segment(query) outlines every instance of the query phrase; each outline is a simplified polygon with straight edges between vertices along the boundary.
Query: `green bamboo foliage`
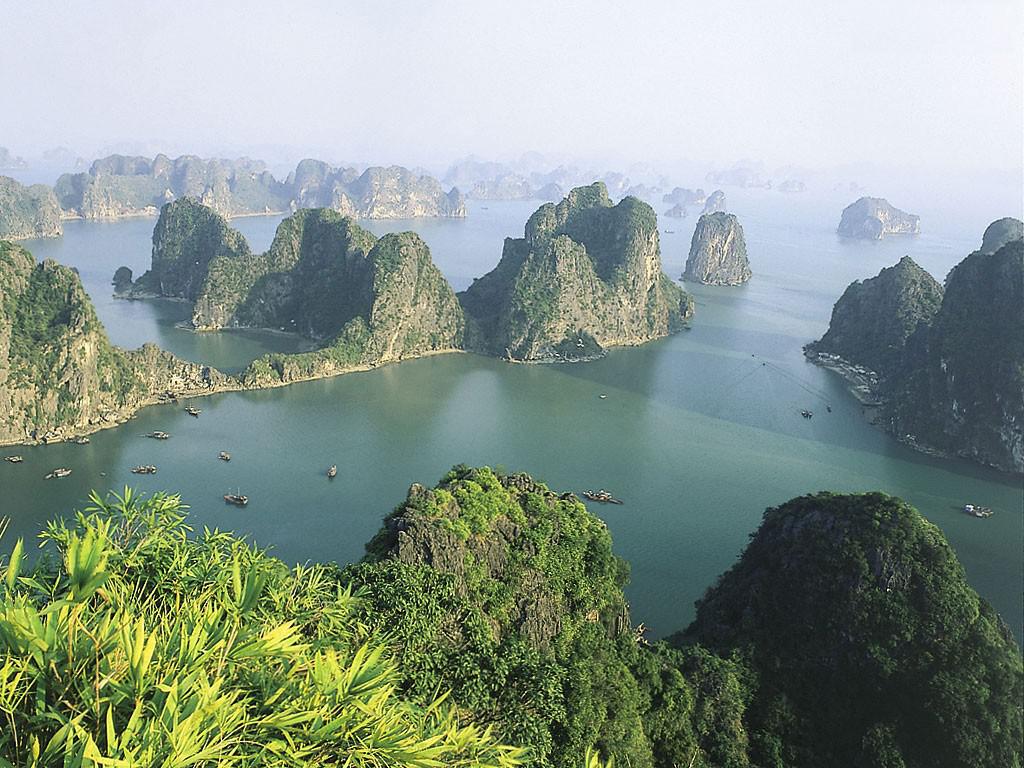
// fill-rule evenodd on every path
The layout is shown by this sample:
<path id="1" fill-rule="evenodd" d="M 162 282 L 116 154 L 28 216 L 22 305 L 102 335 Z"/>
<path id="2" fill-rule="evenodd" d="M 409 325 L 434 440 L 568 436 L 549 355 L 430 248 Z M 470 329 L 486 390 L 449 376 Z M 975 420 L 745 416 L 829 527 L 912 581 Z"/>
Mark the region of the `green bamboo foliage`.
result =
<path id="1" fill-rule="evenodd" d="M 504 768 L 522 764 L 524 751 L 498 744 L 490 730 L 469 722 L 443 695 L 426 707 L 408 702 L 397 688 L 398 670 L 384 643 L 356 620 L 359 596 L 340 585 L 332 566 L 288 568 L 228 533 L 208 529 L 192 537 L 179 497 L 161 494 L 143 498 L 126 489 L 123 495 L 91 498 L 91 505 L 69 523 L 52 522 L 41 536 L 43 555 L 26 570 L 21 540 L 0 567 L 0 766 L 138 767 L 334 765 L 355 768 L 469 766 Z"/>

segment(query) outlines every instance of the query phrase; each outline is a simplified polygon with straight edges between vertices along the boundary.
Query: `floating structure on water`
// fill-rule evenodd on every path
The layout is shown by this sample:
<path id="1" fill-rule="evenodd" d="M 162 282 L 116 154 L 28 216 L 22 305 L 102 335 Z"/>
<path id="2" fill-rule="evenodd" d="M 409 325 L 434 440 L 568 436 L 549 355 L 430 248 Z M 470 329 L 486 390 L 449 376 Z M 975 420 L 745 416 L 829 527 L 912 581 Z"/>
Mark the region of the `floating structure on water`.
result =
<path id="1" fill-rule="evenodd" d="M 248 502 L 247 496 L 238 494 L 225 494 L 223 497 L 226 503 L 238 506 L 246 506 Z"/>
<path id="2" fill-rule="evenodd" d="M 23 462 L 23 457 L 19 455 L 11 455 L 4 457 L 4 460 L 10 463 L 19 463 Z"/>
<path id="3" fill-rule="evenodd" d="M 335 478 L 337 474 L 337 465 L 331 465 L 326 474 L 329 479 Z"/>
<path id="4" fill-rule="evenodd" d="M 987 518 L 993 516 L 993 510 L 989 507 L 969 503 L 964 505 L 963 512 L 969 515 L 979 518 Z"/>
<path id="5" fill-rule="evenodd" d="M 809 419 L 813 418 L 813 412 L 809 410 L 805 409 L 804 409 L 802 410 L 801 411 L 801 416 L 806 419 Z"/>
<path id="6" fill-rule="evenodd" d="M 218 456 L 219 459 L 226 462 L 231 460 L 231 454 L 225 451 L 221 451 Z"/>
<path id="7" fill-rule="evenodd" d="M 85 436 L 80 436 L 76 438 L 69 439 L 69 442 L 79 445 L 85 445 L 90 443 L 90 439 Z"/>
<path id="8" fill-rule="evenodd" d="M 601 489 L 596 491 L 588 490 L 583 491 L 583 496 L 589 500 L 602 503 L 623 504 L 624 502 L 612 496 L 611 492 Z"/>
<path id="9" fill-rule="evenodd" d="M 52 470 L 51 472 L 44 476 L 44 479 L 64 478 L 72 474 L 72 469 L 64 467 L 60 467 Z"/>
<path id="10" fill-rule="evenodd" d="M 154 431 L 144 436 L 155 439 L 164 440 L 169 439 L 170 434 L 162 431 Z"/>
<path id="11" fill-rule="evenodd" d="M 184 409 L 187 414 L 192 416 L 198 418 L 201 413 L 201 410 L 192 406 L 189 406 Z"/>
<path id="12" fill-rule="evenodd" d="M 155 474 L 157 471 L 157 467 L 154 465 L 140 465 L 131 469 L 131 472 L 137 474 Z"/>

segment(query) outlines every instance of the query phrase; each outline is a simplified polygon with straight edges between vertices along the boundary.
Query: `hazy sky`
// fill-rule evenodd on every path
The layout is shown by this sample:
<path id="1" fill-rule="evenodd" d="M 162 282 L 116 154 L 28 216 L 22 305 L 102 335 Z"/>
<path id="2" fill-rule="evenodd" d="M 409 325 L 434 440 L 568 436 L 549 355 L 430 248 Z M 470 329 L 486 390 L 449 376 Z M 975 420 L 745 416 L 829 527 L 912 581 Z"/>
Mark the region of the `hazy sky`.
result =
<path id="1" fill-rule="evenodd" d="M 176 152 L 222 152 L 280 146 L 339 159 L 436 164 L 471 153 L 507 157 L 529 150 L 631 161 L 684 158 L 722 163 L 744 157 L 814 166 L 859 162 L 931 168 L 1020 168 L 1024 151 L 1024 4 L 1018 0 L 803 2 L 631 2 L 485 2 L 143 2 L 35 2 L 0 0 L 0 143 L 25 156 L 61 143 L 84 155 L 127 141 Z"/>

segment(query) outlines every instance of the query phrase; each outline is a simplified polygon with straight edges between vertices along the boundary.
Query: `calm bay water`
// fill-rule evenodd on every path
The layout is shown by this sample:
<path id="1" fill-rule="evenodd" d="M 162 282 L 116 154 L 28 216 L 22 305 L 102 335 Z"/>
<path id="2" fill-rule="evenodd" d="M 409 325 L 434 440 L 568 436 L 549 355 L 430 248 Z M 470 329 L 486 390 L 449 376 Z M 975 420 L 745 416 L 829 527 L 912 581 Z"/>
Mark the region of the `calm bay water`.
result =
<path id="1" fill-rule="evenodd" d="M 608 487 L 627 502 L 623 507 L 590 506 L 609 523 L 617 553 L 632 562 L 631 601 L 635 620 L 645 620 L 659 636 L 683 627 L 692 617 L 694 602 L 736 558 L 767 507 L 818 489 L 885 491 L 905 498 L 946 532 L 974 584 L 1021 636 L 1024 527 L 1021 480 L 959 461 L 930 458 L 910 451 L 868 425 L 859 405 L 836 376 L 805 362 L 800 347 L 825 331 L 832 304 L 850 280 L 870 276 L 908 252 L 939 279 L 979 243 L 985 224 L 1002 215 L 1020 215 L 1007 195 L 975 200 L 974 208 L 936 194 L 934 206 L 890 199 L 921 214 L 926 234 L 912 239 L 848 245 L 833 235 L 844 196 L 725 190 L 746 231 L 755 278 L 740 289 L 688 286 L 699 304 L 692 330 L 640 348 L 614 350 L 603 360 L 581 365 L 522 366 L 466 354 L 447 355 L 265 392 L 229 393 L 195 401 L 204 412 L 198 420 L 171 406 L 150 407 L 125 426 L 93 435 L 91 444 L 8 449 L 26 457 L 21 465 L 0 464 L 0 514 L 11 516 L 13 535 L 32 536 L 47 519 L 78 507 L 91 488 L 178 491 L 192 508 L 191 523 L 244 532 L 288 561 L 320 560 L 353 561 L 412 482 L 433 483 L 454 463 L 485 464 L 530 472 L 558 490 Z M 70 222 L 62 239 L 26 243 L 34 253 L 78 268 L 113 341 L 129 348 L 151 340 L 184 357 L 235 371 L 261 352 L 303 348 L 293 337 L 257 332 L 195 335 L 174 325 L 188 316 L 188 306 L 172 302 L 127 302 L 110 299 L 112 272 L 123 263 L 139 274 L 148 266 L 152 218 L 106 224 Z M 504 236 L 517 236 L 537 203 L 472 203 L 468 219 L 366 222 L 376 234 L 414 228 L 429 243 L 436 261 L 457 290 L 497 263 Z M 680 275 L 695 221 L 661 218 L 663 256 L 667 273 Z M 267 248 L 280 216 L 234 220 L 256 250 Z M 998 513 L 988 521 L 969 518 L 958 511 L 966 500 L 991 505 Z M 220 496 L 238 489 L 252 500 L 245 510 L 225 506 Z M 75 470 L 68 479 L 43 481 L 44 473 L 63 464 Z M 131 465 L 156 463 L 156 476 L 132 476 Z M 140 437 L 156 428 L 174 435 L 165 443 Z M 336 481 L 323 476 L 332 462 L 340 467 Z M 233 453 L 230 464 L 216 460 L 221 449 Z M 799 417 L 802 407 L 816 411 L 811 421 Z"/>

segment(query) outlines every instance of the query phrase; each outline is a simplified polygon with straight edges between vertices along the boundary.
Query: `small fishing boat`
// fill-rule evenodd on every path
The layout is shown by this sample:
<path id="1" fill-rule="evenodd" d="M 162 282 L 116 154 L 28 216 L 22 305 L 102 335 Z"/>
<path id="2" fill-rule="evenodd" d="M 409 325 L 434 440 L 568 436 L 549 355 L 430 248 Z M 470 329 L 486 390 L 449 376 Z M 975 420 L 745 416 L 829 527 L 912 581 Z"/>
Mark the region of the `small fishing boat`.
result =
<path id="1" fill-rule="evenodd" d="M 238 494 L 225 494 L 223 497 L 226 503 L 238 506 L 246 506 L 248 502 L 247 496 Z"/>
<path id="2" fill-rule="evenodd" d="M 337 474 L 337 465 L 331 465 L 326 474 L 329 479 L 335 478 Z"/>
<path id="3" fill-rule="evenodd" d="M 170 434 L 162 431 L 154 431 L 144 436 L 155 439 L 164 440 L 169 439 Z"/>
<path id="4" fill-rule="evenodd" d="M 137 474 L 155 474 L 157 471 L 157 467 L 154 465 L 142 465 L 131 468 L 131 472 Z"/>
<path id="5" fill-rule="evenodd" d="M 231 460 L 231 454 L 225 451 L 221 451 L 218 456 L 219 459 L 226 462 Z"/>
<path id="6" fill-rule="evenodd" d="M 805 409 L 804 409 L 802 410 L 801 411 L 801 416 L 806 419 L 811 419 L 813 416 L 813 412 L 809 410 Z"/>
<path id="7" fill-rule="evenodd" d="M 603 393 L 599 395 L 599 399 L 607 399 L 608 395 Z"/>
<path id="8" fill-rule="evenodd" d="M 46 475 L 45 474 L 44 479 L 64 478 L 72 474 L 72 469 L 64 467 L 56 468 Z"/>
<path id="9" fill-rule="evenodd" d="M 19 463 L 23 462 L 23 457 L 19 455 L 11 455 L 4 457 L 4 460 L 10 463 Z"/>
<path id="10" fill-rule="evenodd" d="M 989 507 L 978 505 L 968 503 L 964 505 L 963 510 L 966 514 L 979 518 L 987 518 L 993 515 L 993 510 Z"/>
<path id="11" fill-rule="evenodd" d="M 69 441 L 79 445 L 84 445 L 89 444 L 90 440 L 87 436 L 80 436 Z"/>
<path id="12" fill-rule="evenodd" d="M 196 408 L 192 406 L 189 406 L 184 409 L 187 414 L 192 416 L 198 418 L 201 413 L 201 410 Z"/>
<path id="13" fill-rule="evenodd" d="M 589 500 L 602 503 L 623 504 L 623 501 L 613 497 L 611 493 L 603 489 L 597 491 L 589 490 L 590 489 L 583 491 L 583 496 Z"/>

